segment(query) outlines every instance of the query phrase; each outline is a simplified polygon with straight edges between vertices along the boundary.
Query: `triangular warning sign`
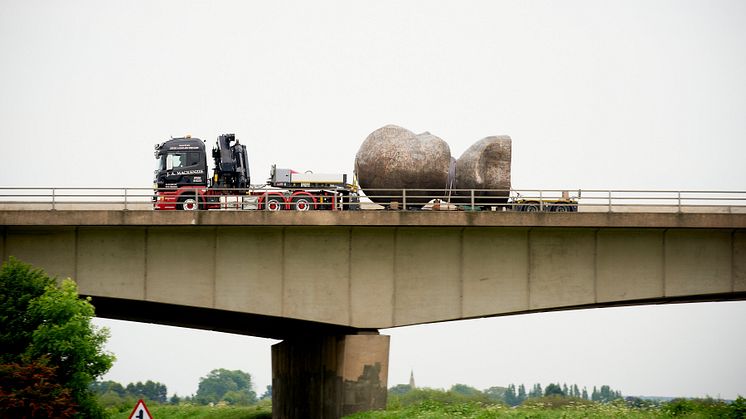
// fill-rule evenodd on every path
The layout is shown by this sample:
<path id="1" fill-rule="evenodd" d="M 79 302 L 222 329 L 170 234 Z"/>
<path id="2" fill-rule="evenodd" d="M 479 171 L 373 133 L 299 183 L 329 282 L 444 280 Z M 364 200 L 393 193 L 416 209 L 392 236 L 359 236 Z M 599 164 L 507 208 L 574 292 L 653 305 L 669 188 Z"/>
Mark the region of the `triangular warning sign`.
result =
<path id="1" fill-rule="evenodd" d="M 142 399 L 140 399 L 135 406 L 129 418 L 130 419 L 153 419 L 152 415 L 151 415 Z"/>

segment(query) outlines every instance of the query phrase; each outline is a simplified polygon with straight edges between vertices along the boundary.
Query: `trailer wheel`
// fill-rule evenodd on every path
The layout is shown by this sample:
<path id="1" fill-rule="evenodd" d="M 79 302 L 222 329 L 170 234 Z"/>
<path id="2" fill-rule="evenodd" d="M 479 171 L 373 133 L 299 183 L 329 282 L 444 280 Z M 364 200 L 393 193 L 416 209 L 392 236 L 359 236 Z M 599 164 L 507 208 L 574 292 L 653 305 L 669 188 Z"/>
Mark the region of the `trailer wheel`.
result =
<path id="1" fill-rule="evenodd" d="M 301 195 L 293 198 L 292 203 L 292 208 L 298 211 L 308 211 L 314 209 L 314 204 L 311 198 L 307 196 Z"/>
<path id="2" fill-rule="evenodd" d="M 285 202 L 283 198 L 278 195 L 268 195 L 265 200 L 264 206 L 266 210 L 276 212 L 274 211 L 279 211 L 283 209 Z"/>
<path id="3" fill-rule="evenodd" d="M 539 212 L 540 210 L 540 208 L 538 204 L 527 204 L 523 206 L 523 211 L 528 212 Z"/>
<path id="4" fill-rule="evenodd" d="M 555 204 L 553 207 L 553 211 L 556 212 L 570 212 L 571 210 L 570 206 L 566 204 Z"/>
<path id="5" fill-rule="evenodd" d="M 199 208 L 199 204 L 196 198 L 190 197 L 186 197 L 188 198 L 181 198 L 178 203 L 177 208 L 180 210 L 192 211 L 200 209 Z"/>

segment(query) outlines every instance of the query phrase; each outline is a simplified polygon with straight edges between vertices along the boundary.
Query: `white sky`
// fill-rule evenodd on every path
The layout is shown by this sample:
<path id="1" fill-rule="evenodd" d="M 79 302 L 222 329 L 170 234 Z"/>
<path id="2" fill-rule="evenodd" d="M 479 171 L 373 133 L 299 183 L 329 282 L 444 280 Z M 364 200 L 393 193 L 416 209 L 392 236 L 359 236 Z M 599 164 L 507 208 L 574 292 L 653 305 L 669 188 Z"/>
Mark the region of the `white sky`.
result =
<path id="1" fill-rule="evenodd" d="M 188 133 L 212 142 L 217 135 L 234 131 L 249 150 L 254 183 L 263 182 L 272 163 L 301 170 L 351 173 L 356 150 L 369 132 L 391 122 L 418 132 L 429 131 L 447 141 L 455 157 L 484 135 L 509 134 L 513 139 L 513 185 L 517 188 L 605 188 L 745 190 L 746 173 L 746 3 L 742 1 L 369 1 L 260 2 L 226 1 L 1 1 L 0 15 L 0 186 L 151 186 L 154 143 Z M 518 383 L 565 381 L 587 386 L 608 384 L 629 394 L 734 396 L 746 393 L 746 303 L 711 304 L 582 311 L 443 324 L 392 330 L 390 385 L 406 382 L 413 367 L 420 386 L 446 387 L 458 381 L 480 387 Z M 113 329 L 110 347 L 120 359 L 107 378 L 124 381 L 155 379 L 182 395 L 195 392 L 198 378 L 216 367 L 241 368 L 255 376 L 259 394 L 270 381 L 269 340 L 103 321 Z"/>

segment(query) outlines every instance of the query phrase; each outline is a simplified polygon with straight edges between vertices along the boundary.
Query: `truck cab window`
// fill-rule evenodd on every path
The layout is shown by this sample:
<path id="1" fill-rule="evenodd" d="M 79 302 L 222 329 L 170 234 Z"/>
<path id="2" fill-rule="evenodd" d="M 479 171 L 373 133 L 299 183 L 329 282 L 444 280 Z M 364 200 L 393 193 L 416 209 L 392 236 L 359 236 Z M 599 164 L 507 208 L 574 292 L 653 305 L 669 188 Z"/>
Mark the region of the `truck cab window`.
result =
<path id="1" fill-rule="evenodd" d="M 200 164 L 200 153 L 194 152 L 190 152 L 186 153 L 186 165 L 188 166 L 192 166 Z"/>
<path id="2" fill-rule="evenodd" d="M 200 153 L 194 152 L 179 152 L 175 153 L 170 153 L 168 156 L 171 162 L 171 169 L 177 169 L 192 166 L 200 164 Z"/>

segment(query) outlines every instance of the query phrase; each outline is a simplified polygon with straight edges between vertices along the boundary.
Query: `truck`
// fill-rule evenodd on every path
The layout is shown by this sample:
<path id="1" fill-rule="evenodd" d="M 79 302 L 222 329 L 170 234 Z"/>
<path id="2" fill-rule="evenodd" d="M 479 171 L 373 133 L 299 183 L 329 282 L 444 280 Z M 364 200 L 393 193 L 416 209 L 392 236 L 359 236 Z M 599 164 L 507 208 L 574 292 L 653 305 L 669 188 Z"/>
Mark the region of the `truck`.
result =
<path id="1" fill-rule="evenodd" d="M 214 163 L 212 175 L 208 176 L 207 154 L 204 140 L 188 136 L 173 138 L 155 145 L 155 159 L 153 209 L 158 210 L 265 210 L 269 211 L 360 210 L 361 191 L 354 178 L 349 184 L 347 174 L 300 172 L 271 165 L 269 179 L 263 184 L 252 186 L 246 146 L 240 143 L 234 134 L 223 134 L 218 137 L 211 153 Z M 407 205 L 406 200 L 400 190 L 390 197 L 391 202 L 380 202 L 381 206 L 374 205 L 369 208 L 397 209 L 401 208 L 439 211 L 448 210 L 503 210 L 529 212 L 545 211 L 550 212 L 575 212 L 578 208 L 577 199 L 564 192 L 560 198 L 549 199 L 512 193 L 510 197 L 498 202 L 484 197 L 456 200 L 427 197 L 430 202 L 424 205 Z M 451 190 L 444 190 L 444 196 L 451 197 Z"/>
<path id="2" fill-rule="evenodd" d="M 207 154 L 204 141 L 189 135 L 171 139 L 155 145 L 156 168 L 154 172 L 154 187 L 153 206 L 155 210 L 167 210 L 230 209 L 279 211 L 284 210 L 306 211 L 313 210 L 343 210 L 356 209 L 359 201 L 356 186 L 348 182 L 346 174 L 328 174 L 306 172 L 302 173 L 272 165 L 269 178 L 265 184 L 252 186 L 246 146 L 240 143 L 234 134 L 223 134 L 218 137 L 212 152 L 214 166 L 212 175 L 208 177 Z"/>

